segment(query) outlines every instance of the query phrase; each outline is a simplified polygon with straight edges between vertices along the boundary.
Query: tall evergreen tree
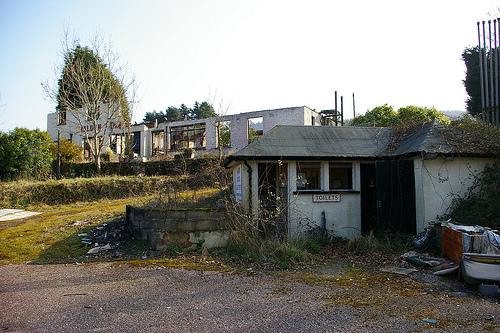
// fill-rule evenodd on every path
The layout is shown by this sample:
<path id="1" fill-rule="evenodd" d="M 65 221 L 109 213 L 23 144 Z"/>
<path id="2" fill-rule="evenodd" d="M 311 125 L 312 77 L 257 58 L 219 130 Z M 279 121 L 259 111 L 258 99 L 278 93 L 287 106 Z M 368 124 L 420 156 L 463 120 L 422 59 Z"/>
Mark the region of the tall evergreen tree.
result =
<path id="1" fill-rule="evenodd" d="M 467 112 L 473 116 L 475 116 L 481 113 L 481 100 L 479 64 L 479 54 L 478 47 L 469 47 L 464 50 L 462 54 L 462 58 L 466 66 L 466 76 L 463 82 L 468 96 L 465 102 Z"/>

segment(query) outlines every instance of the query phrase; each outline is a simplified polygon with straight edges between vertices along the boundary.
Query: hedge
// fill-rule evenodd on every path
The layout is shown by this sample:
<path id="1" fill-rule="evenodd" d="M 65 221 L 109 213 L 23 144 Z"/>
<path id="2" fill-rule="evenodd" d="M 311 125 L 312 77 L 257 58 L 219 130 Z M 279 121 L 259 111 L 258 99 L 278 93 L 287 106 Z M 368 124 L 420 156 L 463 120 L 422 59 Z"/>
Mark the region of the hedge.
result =
<path id="1" fill-rule="evenodd" d="M 82 178 L 78 179 L 72 179 L 29 182 L 28 181 L 10 182 L 0 183 L 0 208 L 24 206 L 31 204 L 46 204 L 50 205 L 65 204 L 82 201 L 87 202 L 102 199 L 118 199 L 141 195 L 153 194 L 163 190 L 166 188 L 171 187 L 181 190 L 192 184 L 187 177 L 182 176 L 172 177 L 100 177 L 89 179 Z"/>
<path id="2" fill-rule="evenodd" d="M 206 169 L 221 164 L 217 158 L 200 158 L 198 159 L 179 159 L 143 162 L 101 162 L 101 175 L 106 176 L 130 176 L 134 175 L 157 176 L 193 175 L 194 175 Z M 63 163 L 61 166 L 61 174 L 63 178 L 79 178 L 81 177 L 88 178 L 96 176 L 95 167 L 94 163 L 90 162 L 88 163 Z M 53 174 L 56 174 L 55 169 Z"/>

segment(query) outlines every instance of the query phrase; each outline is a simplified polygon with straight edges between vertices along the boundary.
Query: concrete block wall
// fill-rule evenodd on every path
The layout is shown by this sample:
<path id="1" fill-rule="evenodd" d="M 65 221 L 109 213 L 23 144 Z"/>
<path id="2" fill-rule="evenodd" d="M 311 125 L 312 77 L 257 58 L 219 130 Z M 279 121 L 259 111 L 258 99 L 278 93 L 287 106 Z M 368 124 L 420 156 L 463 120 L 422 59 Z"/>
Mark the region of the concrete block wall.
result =
<path id="1" fill-rule="evenodd" d="M 222 211 L 196 209 L 188 210 L 167 210 L 147 209 L 128 206 L 126 208 L 127 223 L 130 230 L 148 243 L 154 250 L 161 250 L 170 245 L 176 245 L 184 247 L 198 246 L 200 244 L 206 248 L 222 247 L 226 245 L 229 239 L 229 231 L 224 223 L 225 217 Z"/>

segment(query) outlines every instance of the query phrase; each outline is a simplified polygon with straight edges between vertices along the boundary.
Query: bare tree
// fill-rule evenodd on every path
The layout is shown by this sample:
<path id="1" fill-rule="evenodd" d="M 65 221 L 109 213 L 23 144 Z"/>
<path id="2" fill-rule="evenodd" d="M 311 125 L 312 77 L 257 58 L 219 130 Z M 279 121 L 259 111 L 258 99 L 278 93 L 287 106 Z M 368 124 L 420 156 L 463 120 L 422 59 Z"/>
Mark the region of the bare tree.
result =
<path id="1" fill-rule="evenodd" d="M 134 101 L 129 98 L 134 97 L 135 77 L 129 76 L 125 68 L 119 65 L 118 56 L 111 50 L 111 43 L 105 43 L 97 33 L 88 46 L 82 46 L 77 39 L 70 40 L 67 33 L 61 47 L 65 62 L 56 70 L 60 76 L 56 84 L 52 85 L 46 83 L 42 84 L 46 95 L 57 104 L 56 109 L 58 113 L 60 123 L 64 123 L 74 131 L 82 136 L 84 143 L 95 163 L 97 173 L 101 172 L 101 155 L 109 137 L 116 129 L 130 128 L 132 105 Z"/>

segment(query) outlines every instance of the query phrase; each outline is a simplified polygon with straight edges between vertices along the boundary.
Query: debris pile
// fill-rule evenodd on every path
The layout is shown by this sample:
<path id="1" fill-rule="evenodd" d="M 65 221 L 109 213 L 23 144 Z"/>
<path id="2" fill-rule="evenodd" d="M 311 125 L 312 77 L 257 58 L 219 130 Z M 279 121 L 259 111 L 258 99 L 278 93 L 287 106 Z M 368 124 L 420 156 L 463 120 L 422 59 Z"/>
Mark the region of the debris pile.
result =
<path id="1" fill-rule="evenodd" d="M 80 237 L 81 244 L 90 245 L 91 247 L 87 253 L 87 255 L 103 257 L 118 257 L 122 255 L 118 248 L 123 241 L 123 236 L 127 225 L 123 219 L 118 219 L 111 222 L 102 224 L 96 227 L 87 233 L 81 233 L 77 235 Z"/>

